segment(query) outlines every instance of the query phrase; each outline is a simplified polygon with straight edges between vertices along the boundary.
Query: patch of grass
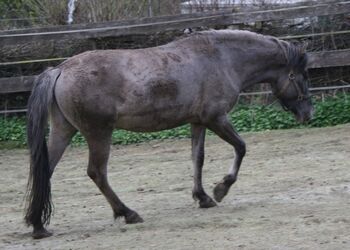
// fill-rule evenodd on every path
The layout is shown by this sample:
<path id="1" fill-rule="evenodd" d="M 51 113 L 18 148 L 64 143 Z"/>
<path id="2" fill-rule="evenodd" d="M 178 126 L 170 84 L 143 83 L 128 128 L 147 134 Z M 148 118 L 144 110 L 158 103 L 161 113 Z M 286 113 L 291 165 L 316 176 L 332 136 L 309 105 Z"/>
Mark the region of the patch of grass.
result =
<path id="1" fill-rule="evenodd" d="M 229 116 L 236 129 L 240 132 L 257 131 L 279 129 L 299 128 L 306 127 L 320 127 L 331 126 L 339 124 L 350 123 L 350 95 L 340 95 L 323 101 L 314 101 L 316 112 L 314 118 L 310 123 L 303 125 L 296 122 L 293 115 L 278 108 L 271 106 L 250 106 L 238 105 Z M 112 139 L 112 144 L 126 144 L 137 143 L 156 139 L 183 138 L 190 137 L 190 129 L 188 124 L 174 129 L 151 133 L 136 133 L 123 130 L 115 130 Z M 26 137 L 25 133 L 26 122 L 24 117 L 13 117 L 9 118 L 0 118 L 0 148 L 7 148 L 24 147 L 26 144 Z M 82 145 L 86 144 L 85 139 L 78 133 L 73 139 L 73 145 Z"/>
<path id="2" fill-rule="evenodd" d="M 9 145 L 13 145 L 24 146 L 26 145 L 26 127 L 25 118 L 23 117 L 12 117 L 10 118 L 0 118 L 0 142 L 4 145 L 5 145 L 4 141 L 5 142 Z"/>

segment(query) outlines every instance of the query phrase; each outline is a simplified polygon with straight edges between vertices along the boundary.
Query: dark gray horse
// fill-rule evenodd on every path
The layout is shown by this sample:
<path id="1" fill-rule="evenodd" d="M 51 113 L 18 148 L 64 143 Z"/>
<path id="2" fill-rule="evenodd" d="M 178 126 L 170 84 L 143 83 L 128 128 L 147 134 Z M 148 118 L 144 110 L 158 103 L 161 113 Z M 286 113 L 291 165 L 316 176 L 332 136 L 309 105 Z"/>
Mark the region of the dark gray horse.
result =
<path id="1" fill-rule="evenodd" d="M 33 238 L 43 238 L 51 235 L 43 226 L 49 223 L 51 212 L 50 176 L 74 134 L 78 131 L 86 138 L 89 150 L 88 176 L 93 180 L 111 205 L 115 218 L 124 216 L 126 223 L 138 223 L 143 221 L 141 217 L 122 202 L 111 188 L 107 180 L 107 164 L 109 156 L 112 131 L 116 129 L 144 132 L 158 131 L 173 128 L 187 123 L 191 123 L 192 141 L 192 156 L 194 167 L 194 179 L 193 196 L 202 208 L 208 208 L 216 205 L 215 201 L 207 195 L 202 186 L 202 169 L 203 165 L 205 132 L 208 128 L 234 147 L 235 157 L 228 173 L 214 189 L 214 199 L 219 202 L 224 198 L 230 187 L 236 180 L 241 163 L 246 151 L 245 144 L 229 122 L 227 115 L 235 104 L 241 91 L 256 83 L 269 82 L 284 108 L 293 112 L 300 122 L 308 121 L 312 116 L 313 109 L 308 91 L 307 66 L 307 56 L 303 48 L 275 38 L 244 31 L 208 31 L 194 34 L 165 45 L 148 49 L 91 51 L 72 57 L 58 66 L 42 73 L 37 79 L 28 104 L 28 141 L 31 159 L 27 212 L 25 218 L 27 224 L 34 227 Z M 50 121 L 50 129 L 48 147 L 45 140 L 45 132 L 48 116 Z"/>

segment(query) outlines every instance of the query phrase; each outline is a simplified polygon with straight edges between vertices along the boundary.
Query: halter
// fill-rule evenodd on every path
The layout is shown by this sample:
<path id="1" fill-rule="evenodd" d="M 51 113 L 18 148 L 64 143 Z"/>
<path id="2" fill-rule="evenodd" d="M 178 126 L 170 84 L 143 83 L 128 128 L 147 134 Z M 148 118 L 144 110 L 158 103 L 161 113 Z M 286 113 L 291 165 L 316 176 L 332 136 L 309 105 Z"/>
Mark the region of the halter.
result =
<path id="1" fill-rule="evenodd" d="M 292 84 L 298 93 L 297 102 L 301 102 L 301 101 L 310 99 L 311 97 L 304 94 L 303 94 L 301 89 L 297 82 L 295 81 L 295 77 L 293 72 L 291 72 L 290 74 L 289 72 L 288 80 L 284 83 L 283 87 L 274 95 L 278 98 L 286 91 L 290 84 Z M 282 107 L 285 111 L 289 111 L 291 109 L 282 102 L 280 102 L 280 103 Z"/>
<path id="2" fill-rule="evenodd" d="M 309 99 L 309 97 L 303 94 L 301 89 L 297 82 L 295 80 L 295 76 L 293 72 L 294 71 L 291 71 L 288 76 L 288 80 L 286 81 L 282 87 L 275 95 L 278 97 L 279 97 L 286 91 L 290 84 L 294 84 L 293 85 L 296 90 L 298 94 L 298 96 L 297 100 L 300 101 L 304 100 Z"/>

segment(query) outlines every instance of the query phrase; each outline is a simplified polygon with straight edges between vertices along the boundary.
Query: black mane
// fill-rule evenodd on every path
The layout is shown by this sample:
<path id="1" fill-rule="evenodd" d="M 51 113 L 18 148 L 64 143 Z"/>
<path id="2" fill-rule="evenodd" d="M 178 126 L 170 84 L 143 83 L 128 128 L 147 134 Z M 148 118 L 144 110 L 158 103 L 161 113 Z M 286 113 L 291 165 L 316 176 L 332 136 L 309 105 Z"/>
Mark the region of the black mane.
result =
<path id="1" fill-rule="evenodd" d="M 199 39 L 200 41 L 208 43 L 210 38 L 220 39 L 222 41 L 231 41 L 239 39 L 249 41 L 269 40 L 277 44 L 283 51 L 284 56 L 286 65 L 292 69 L 301 72 L 305 70 L 308 62 L 308 58 L 303 45 L 298 44 L 294 44 L 290 42 L 284 41 L 272 36 L 259 34 L 257 33 L 244 30 L 211 30 L 205 31 L 195 32 L 182 36 L 175 40 L 175 41 L 187 39 Z"/>
<path id="2" fill-rule="evenodd" d="M 308 61 L 308 58 L 307 54 L 304 49 L 301 45 L 297 45 L 290 43 L 288 43 L 288 45 L 286 49 L 286 55 L 288 63 L 287 64 L 289 67 L 294 69 L 300 72 L 304 71 L 306 69 Z"/>

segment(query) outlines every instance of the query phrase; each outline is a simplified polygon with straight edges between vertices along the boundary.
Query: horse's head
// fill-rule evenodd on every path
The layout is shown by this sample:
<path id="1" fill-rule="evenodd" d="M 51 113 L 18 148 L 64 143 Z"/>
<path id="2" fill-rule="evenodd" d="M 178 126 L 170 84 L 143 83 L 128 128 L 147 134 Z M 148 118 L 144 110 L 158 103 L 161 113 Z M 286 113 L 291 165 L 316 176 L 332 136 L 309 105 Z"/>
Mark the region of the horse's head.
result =
<path id="1" fill-rule="evenodd" d="M 295 116 L 298 121 L 303 123 L 308 121 L 312 118 L 314 111 L 308 87 L 309 83 L 307 68 L 308 59 L 304 46 L 289 45 L 286 54 L 287 59 L 288 63 L 286 67 L 283 67 L 275 85 L 273 87 L 275 96 L 278 98 L 283 108 L 287 111 L 291 111 Z"/>

